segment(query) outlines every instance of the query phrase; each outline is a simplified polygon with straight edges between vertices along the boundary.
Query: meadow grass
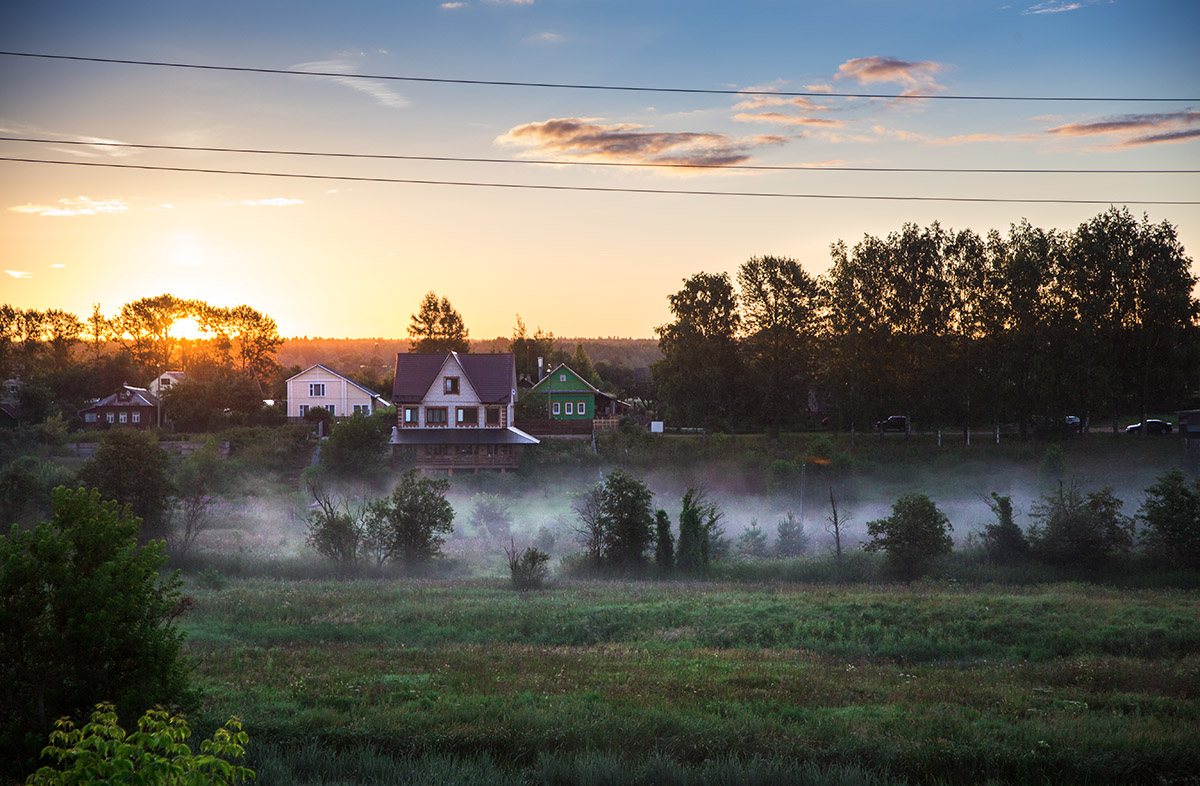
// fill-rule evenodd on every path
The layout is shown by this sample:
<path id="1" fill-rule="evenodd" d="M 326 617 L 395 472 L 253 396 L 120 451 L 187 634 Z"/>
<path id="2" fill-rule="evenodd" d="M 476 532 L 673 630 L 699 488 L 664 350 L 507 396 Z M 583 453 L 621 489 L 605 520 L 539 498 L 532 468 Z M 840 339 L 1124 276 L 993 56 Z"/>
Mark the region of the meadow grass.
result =
<path id="1" fill-rule="evenodd" d="M 516 594 L 497 581 L 276 581 L 231 580 L 221 589 L 188 588 L 197 603 L 185 622 L 198 682 L 205 691 L 204 724 L 240 715 L 260 752 L 250 752 L 266 783 L 863 783 L 992 782 L 1187 783 L 1200 769 L 1200 593 L 1188 591 L 1119 591 L 1081 584 L 1022 587 L 745 585 L 696 583 L 564 582 L 545 592 Z"/>

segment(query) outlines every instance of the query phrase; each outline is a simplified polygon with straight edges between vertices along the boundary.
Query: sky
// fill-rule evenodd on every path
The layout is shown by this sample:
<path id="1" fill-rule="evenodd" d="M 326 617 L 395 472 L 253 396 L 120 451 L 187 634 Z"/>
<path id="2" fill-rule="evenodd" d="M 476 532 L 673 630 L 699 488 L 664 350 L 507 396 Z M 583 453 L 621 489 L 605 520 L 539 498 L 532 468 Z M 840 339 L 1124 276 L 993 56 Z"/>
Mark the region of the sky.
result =
<path id="1" fill-rule="evenodd" d="M 475 339 L 510 335 L 517 320 L 568 337 L 649 337 L 670 318 L 666 300 L 695 272 L 730 272 L 755 255 L 791 256 L 815 276 L 828 269 L 830 244 L 896 232 L 907 222 L 987 233 L 1026 219 L 1036 226 L 1070 230 L 1114 204 L 1174 225 L 1191 258 L 1200 250 L 1200 206 L 1138 203 L 1200 201 L 1197 174 L 1081 174 L 846 171 L 842 168 L 1200 170 L 1200 4 L 1194 0 L 930 0 L 663 2 L 615 0 L 409 0 L 385 2 L 6 2 L 0 5 L 0 52 L 326 73 L 327 77 L 0 56 L 0 137 L 46 141 L 0 141 L 0 158 L 63 162 L 0 161 L 0 301 L 22 308 L 61 308 L 86 318 L 96 302 L 108 316 L 135 299 L 166 293 L 225 306 L 248 304 L 276 319 L 283 336 L 401 337 L 426 291 L 449 298 Z M 339 74 L 456 80 L 697 89 L 724 93 L 629 91 L 362 79 Z M 426 161 L 129 148 L 119 144 L 505 161 Z M 837 94 L 1175 99 L 1171 101 L 1053 101 L 843 97 Z M 79 163 L 427 181 L 400 183 L 83 166 Z M 944 199 L 1076 200 L 1072 203 L 936 201 Z M 705 164 L 705 168 L 596 166 L 612 164 Z M 499 184 L 619 190 L 502 189 Z M 651 191 L 787 194 L 782 197 Z"/>

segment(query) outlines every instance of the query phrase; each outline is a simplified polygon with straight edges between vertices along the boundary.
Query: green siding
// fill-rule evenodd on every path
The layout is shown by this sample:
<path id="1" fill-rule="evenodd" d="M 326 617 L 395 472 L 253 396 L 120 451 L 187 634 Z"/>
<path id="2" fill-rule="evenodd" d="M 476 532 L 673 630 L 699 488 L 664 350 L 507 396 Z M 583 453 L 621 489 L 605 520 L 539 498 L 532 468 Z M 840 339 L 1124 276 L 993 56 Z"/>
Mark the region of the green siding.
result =
<path id="1" fill-rule="evenodd" d="M 573 420 L 590 420 L 594 418 L 595 410 L 595 395 L 591 386 L 580 378 L 575 372 L 564 366 L 557 369 L 540 381 L 530 390 L 531 394 L 550 396 L 551 416 L 556 419 Z M 585 412 L 579 413 L 579 407 L 582 402 Z M 553 411 L 556 404 L 558 408 L 557 412 Z M 570 414 L 566 411 L 570 405 Z"/>

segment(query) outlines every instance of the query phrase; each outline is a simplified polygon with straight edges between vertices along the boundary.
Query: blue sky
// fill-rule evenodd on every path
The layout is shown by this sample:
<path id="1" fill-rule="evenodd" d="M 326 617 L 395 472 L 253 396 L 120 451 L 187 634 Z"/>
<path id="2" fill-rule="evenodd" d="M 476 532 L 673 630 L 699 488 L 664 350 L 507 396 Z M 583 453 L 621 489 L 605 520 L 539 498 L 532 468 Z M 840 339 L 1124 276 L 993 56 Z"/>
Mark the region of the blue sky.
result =
<path id="1" fill-rule="evenodd" d="M 0 48 L 5 51 L 347 73 L 469 79 L 814 93 L 806 98 L 547 89 L 333 79 L 0 57 L 0 128 L 3 136 L 124 143 L 591 162 L 684 162 L 882 167 L 1200 169 L 1200 102 L 1053 102 L 842 99 L 825 93 L 1188 98 L 1200 96 L 1200 2 L 1055 0 L 1040 3 L 926 2 L 493 2 L 470 0 L 458 3 L 6 3 L 0 13 Z M 693 272 L 732 270 L 754 254 L 791 255 L 815 275 L 827 268 L 829 244 L 898 230 L 905 221 L 988 232 L 1027 218 L 1035 225 L 1069 230 L 1107 206 L 797 199 L 565 192 L 300 180 L 0 162 L 0 299 L 24 307 L 115 311 L 123 302 L 166 291 L 228 305 L 247 302 L 276 317 L 285 335 L 400 336 L 425 290 L 450 297 L 476 338 L 509 334 L 516 316 L 562 335 L 648 335 L 667 319 L 666 298 Z M 1003 175 L 818 171 L 677 170 L 296 158 L 2 142 L 5 157 L 416 179 L 624 188 L 858 195 L 1197 201 L 1197 175 Z M 1175 224 L 1193 259 L 1200 240 L 1200 207 L 1130 205 L 1132 211 Z"/>

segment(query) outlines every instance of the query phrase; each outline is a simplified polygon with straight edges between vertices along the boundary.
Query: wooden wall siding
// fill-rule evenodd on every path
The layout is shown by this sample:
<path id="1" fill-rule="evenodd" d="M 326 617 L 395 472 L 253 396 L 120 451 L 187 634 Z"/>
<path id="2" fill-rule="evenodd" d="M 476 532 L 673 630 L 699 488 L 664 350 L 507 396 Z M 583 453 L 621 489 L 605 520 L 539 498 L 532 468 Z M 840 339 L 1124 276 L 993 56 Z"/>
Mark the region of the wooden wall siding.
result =
<path id="1" fill-rule="evenodd" d="M 336 417 L 349 416 L 353 414 L 355 405 L 369 407 L 368 412 L 373 411 L 373 401 L 370 395 L 341 376 L 324 368 L 316 367 L 308 370 L 287 381 L 287 404 L 289 417 L 301 417 L 299 407 L 303 405 L 328 408 L 330 404 L 334 404 Z M 325 396 L 315 397 L 309 395 L 309 383 L 322 383 L 326 385 Z"/>

